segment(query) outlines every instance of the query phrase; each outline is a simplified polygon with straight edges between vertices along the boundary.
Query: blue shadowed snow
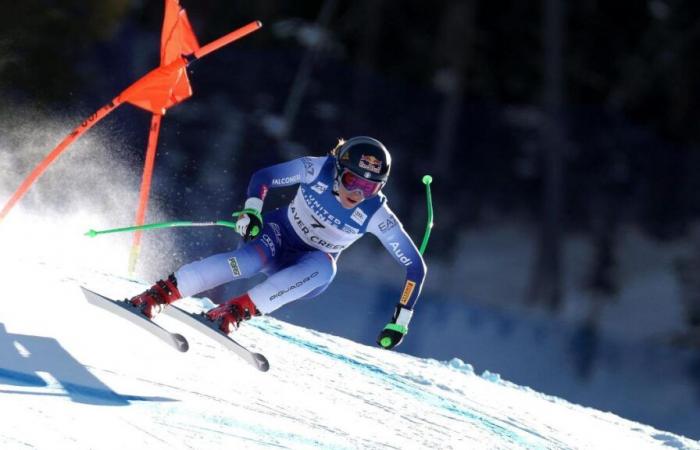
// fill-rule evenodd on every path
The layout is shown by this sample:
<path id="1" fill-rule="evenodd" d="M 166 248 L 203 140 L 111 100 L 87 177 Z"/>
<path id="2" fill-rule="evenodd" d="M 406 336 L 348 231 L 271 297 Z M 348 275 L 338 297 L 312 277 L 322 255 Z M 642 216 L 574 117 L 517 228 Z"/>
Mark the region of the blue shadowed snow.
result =
<path id="1" fill-rule="evenodd" d="M 10 384 L 20 386 L 33 386 L 37 387 L 42 386 L 47 386 L 46 382 L 34 373 L 29 373 L 29 374 L 11 370 L 0 368 L 0 379 L 6 384 Z"/>

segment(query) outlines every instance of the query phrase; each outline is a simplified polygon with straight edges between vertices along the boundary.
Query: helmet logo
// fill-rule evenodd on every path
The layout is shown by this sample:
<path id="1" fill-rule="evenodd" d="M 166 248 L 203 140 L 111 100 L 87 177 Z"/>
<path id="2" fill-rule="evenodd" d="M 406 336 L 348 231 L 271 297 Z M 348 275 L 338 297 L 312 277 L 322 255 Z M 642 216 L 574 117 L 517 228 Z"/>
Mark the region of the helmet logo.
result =
<path id="1" fill-rule="evenodd" d="M 358 164 L 360 168 L 377 174 L 381 174 L 382 165 L 382 161 L 378 158 L 374 156 L 370 155 L 362 155 Z"/>

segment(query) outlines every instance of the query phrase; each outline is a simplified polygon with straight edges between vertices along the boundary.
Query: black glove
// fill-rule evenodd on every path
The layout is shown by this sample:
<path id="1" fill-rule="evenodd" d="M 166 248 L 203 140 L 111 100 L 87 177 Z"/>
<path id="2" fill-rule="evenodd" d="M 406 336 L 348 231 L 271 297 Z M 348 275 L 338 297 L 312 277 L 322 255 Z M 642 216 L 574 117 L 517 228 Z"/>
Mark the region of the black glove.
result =
<path id="1" fill-rule="evenodd" d="M 262 207 L 262 200 L 255 198 L 250 198 L 246 201 L 245 208 L 241 211 L 237 212 L 232 215 L 239 218 L 236 223 L 236 230 L 243 238 L 246 241 L 256 238 L 262 230 L 263 220 L 260 211 Z"/>
<path id="2" fill-rule="evenodd" d="M 257 212 L 253 213 L 252 212 L 246 214 L 250 221 L 248 226 L 243 237 L 246 242 L 251 240 L 257 237 L 260 233 L 262 229 L 263 224 L 261 215 Z"/>
<path id="3" fill-rule="evenodd" d="M 408 325 L 414 312 L 400 304 L 398 304 L 391 322 L 386 325 L 377 338 L 377 344 L 386 349 L 392 349 L 401 343 L 408 330 Z"/>

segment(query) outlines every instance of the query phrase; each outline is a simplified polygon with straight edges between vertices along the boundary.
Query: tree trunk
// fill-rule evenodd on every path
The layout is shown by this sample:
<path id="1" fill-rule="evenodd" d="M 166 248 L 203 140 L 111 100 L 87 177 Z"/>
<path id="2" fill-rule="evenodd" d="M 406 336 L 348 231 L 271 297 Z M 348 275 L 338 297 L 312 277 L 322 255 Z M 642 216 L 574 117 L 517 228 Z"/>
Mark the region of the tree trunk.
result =
<path id="1" fill-rule="evenodd" d="M 554 311 L 560 307 L 562 296 L 562 246 L 561 242 L 562 214 L 563 174 L 564 169 L 563 158 L 567 144 L 565 136 L 564 123 L 561 119 L 564 92 L 563 73 L 564 5 L 562 0 L 544 0 L 543 42 L 544 54 L 544 88 L 543 103 L 544 119 L 542 129 L 542 147 L 544 154 L 544 161 L 541 222 L 537 260 L 529 297 L 530 303 L 542 303 Z"/>
<path id="2" fill-rule="evenodd" d="M 317 42 L 308 46 L 298 69 L 285 105 L 283 116 L 284 116 L 284 131 L 281 138 L 286 138 L 291 137 L 297 116 L 311 78 L 312 70 L 318 54 L 320 43 Z M 322 29 L 326 31 L 338 4 L 338 0 L 325 0 L 315 24 Z M 294 154 L 288 154 L 287 157 L 291 158 L 301 156 Z"/>
<path id="3" fill-rule="evenodd" d="M 438 55 L 438 71 L 435 82 L 444 95 L 443 103 L 439 113 L 438 128 L 435 145 L 434 173 L 439 176 L 447 174 L 449 170 L 458 128 L 458 122 L 461 114 L 464 97 L 465 79 L 472 46 L 474 25 L 474 0 L 464 0 L 447 4 L 441 19 L 440 36 L 437 42 L 436 54 Z"/>
<path id="4" fill-rule="evenodd" d="M 376 53 L 383 14 L 384 4 L 384 0 L 366 0 L 357 3 L 358 13 L 358 23 L 362 24 L 361 28 L 362 32 L 359 50 L 357 57 L 357 64 L 355 70 L 355 78 L 352 95 L 353 109 L 356 120 L 359 119 L 361 123 L 365 123 L 365 117 L 366 111 L 370 110 L 372 106 L 372 93 L 370 92 L 371 72 L 376 63 Z"/>
<path id="5" fill-rule="evenodd" d="M 436 125 L 437 129 L 432 156 L 431 173 L 439 183 L 438 192 L 449 192 L 452 184 L 457 182 L 459 177 L 449 176 L 459 129 L 459 121 L 462 114 L 467 70 L 472 51 L 476 0 L 463 0 L 448 3 L 445 8 L 441 17 L 435 51 L 436 57 L 435 87 L 443 94 L 442 104 L 438 113 Z M 455 228 L 461 220 L 460 205 L 454 203 L 455 198 L 445 198 L 445 202 L 450 202 L 450 207 L 441 208 L 439 202 L 435 207 L 441 211 L 440 227 L 444 229 Z M 448 257 L 456 245 L 447 245 L 436 249 Z M 424 201 L 416 199 L 416 203 Z"/>

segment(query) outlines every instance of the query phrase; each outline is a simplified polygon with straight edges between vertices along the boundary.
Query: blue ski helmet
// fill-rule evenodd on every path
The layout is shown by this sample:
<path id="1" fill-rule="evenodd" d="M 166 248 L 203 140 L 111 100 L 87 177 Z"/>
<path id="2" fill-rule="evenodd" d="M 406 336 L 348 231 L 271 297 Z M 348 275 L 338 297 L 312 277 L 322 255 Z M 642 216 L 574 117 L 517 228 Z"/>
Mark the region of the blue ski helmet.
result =
<path id="1" fill-rule="evenodd" d="M 366 179 L 385 184 L 389 176 L 391 165 L 391 156 L 385 146 L 379 141 L 371 137 L 363 136 L 358 136 L 345 141 L 338 150 L 337 155 L 337 164 L 338 174 L 342 173 L 343 169 L 349 170 L 357 175 Z"/>

